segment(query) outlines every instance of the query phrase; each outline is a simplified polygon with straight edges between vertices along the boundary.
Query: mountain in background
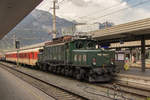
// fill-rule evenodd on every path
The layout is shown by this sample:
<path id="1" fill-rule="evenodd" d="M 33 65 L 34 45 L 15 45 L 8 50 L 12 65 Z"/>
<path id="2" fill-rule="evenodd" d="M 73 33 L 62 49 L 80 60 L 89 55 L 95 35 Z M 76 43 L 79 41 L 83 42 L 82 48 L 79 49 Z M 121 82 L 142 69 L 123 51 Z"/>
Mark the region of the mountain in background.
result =
<path id="1" fill-rule="evenodd" d="M 35 9 L 26 17 L 11 31 L 0 41 L 0 49 L 9 49 L 14 48 L 13 43 L 13 37 L 17 36 L 16 37 L 19 41 L 20 39 L 21 46 L 30 45 L 43 42 L 49 40 L 53 39 L 52 38 L 50 34 L 51 31 L 52 33 L 52 14 L 51 14 L 48 12 L 40 10 Z M 56 24 L 57 30 L 59 34 L 57 35 L 60 36 L 61 34 L 61 28 L 70 27 L 74 27 L 75 23 L 62 18 L 56 17 Z"/>
<path id="2" fill-rule="evenodd" d="M 11 31 L 1 40 L 0 41 L 0 51 L 4 49 L 4 50 L 13 49 L 14 47 L 14 42 L 15 38 L 20 41 L 21 48 L 22 47 L 28 45 L 30 45 L 39 43 L 51 40 L 52 38 L 51 34 L 50 34 L 52 31 L 52 18 L 53 18 L 52 14 L 46 11 L 40 10 L 35 9 L 27 16 Z M 85 32 L 98 30 L 113 26 L 115 24 L 111 22 L 109 22 L 99 23 L 99 22 L 92 24 L 85 23 L 80 25 L 80 23 L 75 22 L 77 21 L 72 21 L 72 22 L 62 18 L 58 17 L 56 17 L 57 36 L 58 37 L 63 35 L 74 34 L 76 31 L 76 33 L 80 32 L 79 33 L 84 31 Z"/>

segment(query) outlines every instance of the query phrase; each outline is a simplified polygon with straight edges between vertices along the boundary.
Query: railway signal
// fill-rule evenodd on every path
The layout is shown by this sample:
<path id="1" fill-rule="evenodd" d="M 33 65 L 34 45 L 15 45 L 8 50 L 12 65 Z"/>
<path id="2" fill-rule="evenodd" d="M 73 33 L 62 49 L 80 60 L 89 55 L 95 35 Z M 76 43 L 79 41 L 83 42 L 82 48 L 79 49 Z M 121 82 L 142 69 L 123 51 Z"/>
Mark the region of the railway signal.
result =
<path id="1" fill-rule="evenodd" d="M 20 45 L 20 41 L 16 40 L 15 41 L 15 47 L 17 50 L 17 67 L 19 67 L 19 53 Z"/>

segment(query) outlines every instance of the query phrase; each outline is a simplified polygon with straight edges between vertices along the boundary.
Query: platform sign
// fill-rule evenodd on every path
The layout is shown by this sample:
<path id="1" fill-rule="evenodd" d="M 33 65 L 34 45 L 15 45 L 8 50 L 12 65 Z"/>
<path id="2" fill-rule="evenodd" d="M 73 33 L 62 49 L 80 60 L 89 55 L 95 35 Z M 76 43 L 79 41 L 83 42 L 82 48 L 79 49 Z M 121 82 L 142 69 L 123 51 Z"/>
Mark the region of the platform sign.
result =
<path id="1" fill-rule="evenodd" d="M 122 61 L 126 60 L 124 59 L 125 57 L 124 56 L 126 55 L 123 54 L 118 54 L 118 60 Z"/>
<path id="2" fill-rule="evenodd" d="M 17 52 L 17 67 L 19 67 L 19 53 L 20 45 L 20 41 L 16 40 L 15 43 L 15 48 L 18 49 Z"/>

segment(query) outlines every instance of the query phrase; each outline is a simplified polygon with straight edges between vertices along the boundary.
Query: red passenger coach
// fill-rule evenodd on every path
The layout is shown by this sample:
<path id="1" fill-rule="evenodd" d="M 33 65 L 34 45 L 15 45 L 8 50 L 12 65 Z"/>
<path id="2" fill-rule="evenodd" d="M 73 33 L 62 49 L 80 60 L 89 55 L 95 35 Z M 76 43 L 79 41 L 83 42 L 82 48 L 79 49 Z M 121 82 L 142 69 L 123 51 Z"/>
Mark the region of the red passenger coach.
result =
<path id="1" fill-rule="evenodd" d="M 15 62 L 18 60 L 16 59 L 17 57 L 16 53 L 17 55 L 17 52 L 15 51 L 12 52 L 9 52 L 5 53 L 6 61 Z"/>
<path id="2" fill-rule="evenodd" d="M 34 49 L 24 50 L 20 51 L 18 57 L 19 55 L 19 63 L 30 65 L 34 66 L 34 64 L 35 66 L 38 59 L 39 48 Z"/>
<path id="3" fill-rule="evenodd" d="M 38 61 L 38 57 L 39 49 L 43 48 L 40 46 L 38 47 L 34 47 L 30 48 L 32 47 L 28 48 L 20 49 L 17 55 L 17 50 L 16 50 L 9 52 L 5 53 L 6 61 L 17 63 L 17 59 L 18 57 L 18 62 L 21 64 L 32 65 L 32 66 L 36 65 L 37 59 Z"/>

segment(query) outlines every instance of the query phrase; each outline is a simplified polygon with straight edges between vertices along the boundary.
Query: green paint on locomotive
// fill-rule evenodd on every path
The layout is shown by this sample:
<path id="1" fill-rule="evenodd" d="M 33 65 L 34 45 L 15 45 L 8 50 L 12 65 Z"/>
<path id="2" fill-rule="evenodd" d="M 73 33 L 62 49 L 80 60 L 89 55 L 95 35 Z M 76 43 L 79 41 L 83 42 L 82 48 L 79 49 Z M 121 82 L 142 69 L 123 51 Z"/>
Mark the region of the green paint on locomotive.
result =
<path id="1" fill-rule="evenodd" d="M 107 66 L 111 66 L 112 64 L 111 58 L 112 59 L 114 59 L 115 55 L 115 53 L 111 51 L 103 50 L 99 48 L 96 48 L 96 46 L 98 46 L 96 41 L 92 40 L 78 40 L 74 41 L 70 43 L 72 46 L 72 56 L 71 60 L 73 63 L 73 65 L 85 67 L 94 67 Z"/>
<path id="2" fill-rule="evenodd" d="M 91 66 L 95 67 L 102 66 L 110 66 L 111 64 L 111 59 L 112 57 L 110 56 L 114 54 L 111 52 L 99 50 L 94 49 L 96 50 L 73 50 L 73 52 L 74 58 L 73 58 L 75 66 L 76 65 Z"/>
<path id="3" fill-rule="evenodd" d="M 65 52 L 65 46 L 67 46 L 63 43 L 59 43 L 61 44 L 49 45 L 44 47 L 43 51 L 39 53 L 38 57 L 38 59 L 39 57 L 38 62 L 42 62 L 57 63 L 64 63 L 65 59 L 66 61 L 65 55 L 66 57 Z"/>
<path id="4" fill-rule="evenodd" d="M 46 62 L 58 64 L 69 65 L 83 67 L 94 67 L 111 66 L 113 62 L 110 60 L 115 58 L 115 53 L 111 51 L 101 50 L 103 49 L 97 48 L 96 49 L 97 43 L 97 42 L 93 40 L 84 39 L 79 39 L 69 42 L 65 43 L 61 43 L 50 45 L 44 47 L 43 52 L 42 52 L 37 56 L 39 57 L 38 62 Z"/>

